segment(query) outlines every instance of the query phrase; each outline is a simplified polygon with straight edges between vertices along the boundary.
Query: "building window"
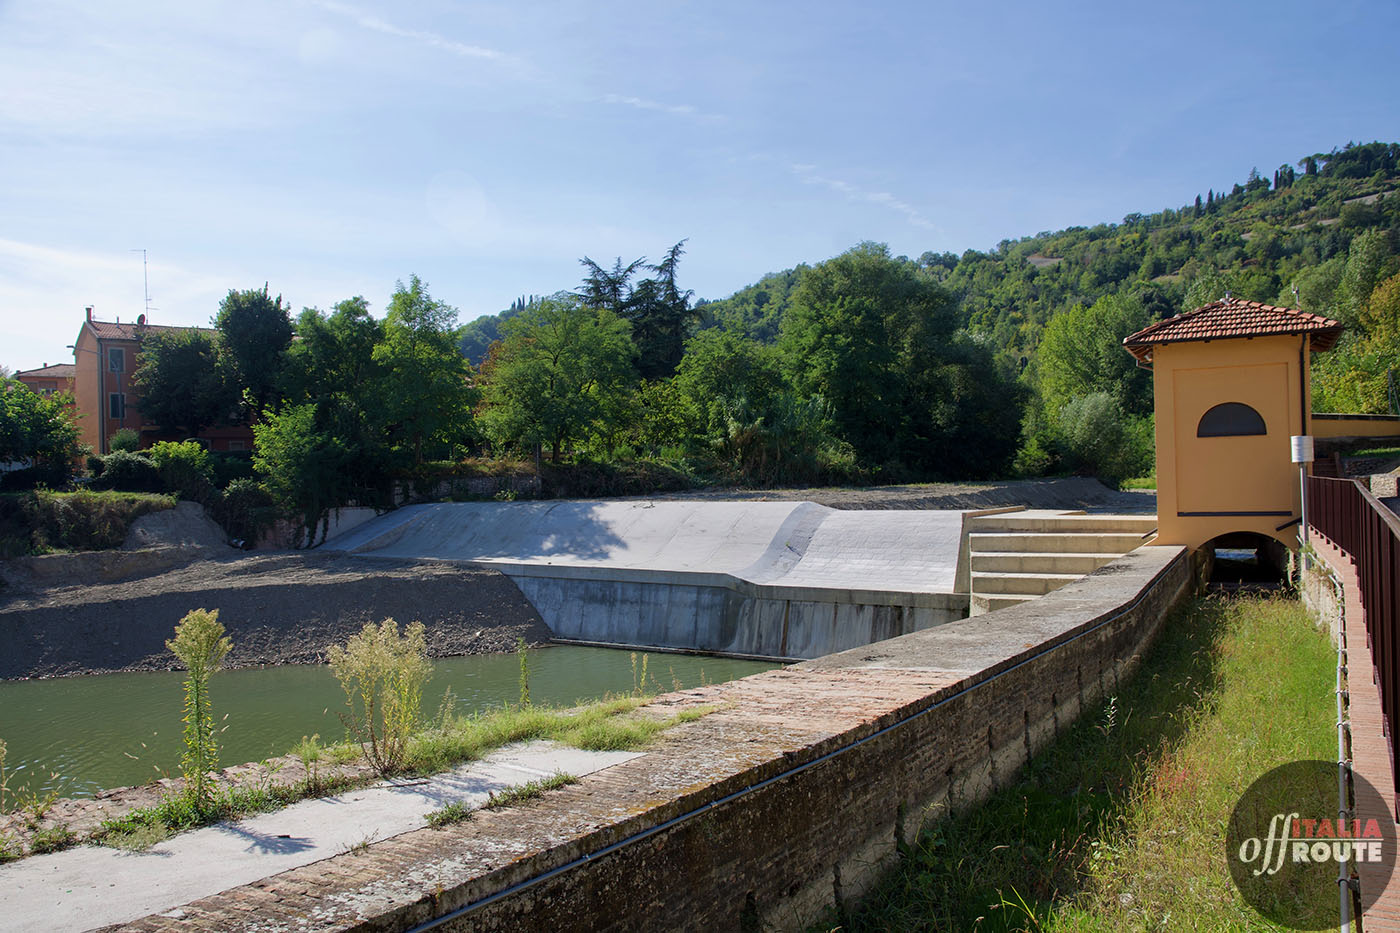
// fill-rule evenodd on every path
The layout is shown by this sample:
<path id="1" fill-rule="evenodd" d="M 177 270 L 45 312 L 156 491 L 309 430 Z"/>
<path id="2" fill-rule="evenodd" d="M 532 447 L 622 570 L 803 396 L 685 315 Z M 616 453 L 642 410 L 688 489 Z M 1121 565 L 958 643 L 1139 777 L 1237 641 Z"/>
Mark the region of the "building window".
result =
<path id="1" fill-rule="evenodd" d="M 120 373 L 124 372 L 124 350 L 121 348 L 108 348 L 109 371 L 115 373 Z"/>
<path id="2" fill-rule="evenodd" d="M 125 405 L 124 394 L 120 393 L 111 393 L 109 396 L 109 417 L 118 420 L 123 419 L 125 414 Z"/>
<path id="3" fill-rule="evenodd" d="M 246 449 L 244 441 L 239 439 L 229 439 L 227 447 L 228 451 L 243 451 Z"/>
<path id="4" fill-rule="evenodd" d="M 1214 406 L 1203 415 L 1198 425 L 1197 437 L 1203 437 L 1264 435 L 1268 432 L 1263 418 L 1255 409 L 1243 403 L 1229 402 Z"/>

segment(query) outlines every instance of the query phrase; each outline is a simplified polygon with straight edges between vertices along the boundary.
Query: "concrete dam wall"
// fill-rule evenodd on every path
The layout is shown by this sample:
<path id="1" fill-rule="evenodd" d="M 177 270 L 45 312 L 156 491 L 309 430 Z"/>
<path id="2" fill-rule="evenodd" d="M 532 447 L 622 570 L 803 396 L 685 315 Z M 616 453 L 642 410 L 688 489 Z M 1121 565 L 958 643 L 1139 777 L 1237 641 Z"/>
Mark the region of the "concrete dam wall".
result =
<path id="1" fill-rule="evenodd" d="M 925 629 L 967 616 L 968 596 L 953 593 L 964 512 L 955 511 L 841 511 L 806 502 L 639 501 L 633 500 L 434 504 L 406 507 L 378 518 L 326 543 L 325 548 L 363 556 L 446 560 L 497 569 L 511 578 L 560 640 L 714 652 L 783 660 L 808 659 Z"/>

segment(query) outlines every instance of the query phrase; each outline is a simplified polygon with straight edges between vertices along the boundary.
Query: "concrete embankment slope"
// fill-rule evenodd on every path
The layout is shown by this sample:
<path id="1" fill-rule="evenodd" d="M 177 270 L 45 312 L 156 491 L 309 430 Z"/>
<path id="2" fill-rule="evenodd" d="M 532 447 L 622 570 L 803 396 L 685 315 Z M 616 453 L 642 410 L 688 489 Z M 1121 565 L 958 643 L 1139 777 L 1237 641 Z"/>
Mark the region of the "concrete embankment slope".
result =
<path id="1" fill-rule="evenodd" d="M 622 501 L 466 503 L 411 506 L 381 517 L 327 543 L 326 548 L 365 556 L 446 560 L 494 568 L 511 577 L 559 639 L 719 652 L 779 659 L 810 658 L 945 623 L 966 615 L 967 597 L 953 594 L 963 513 L 958 511 L 840 511 L 808 502 Z"/>

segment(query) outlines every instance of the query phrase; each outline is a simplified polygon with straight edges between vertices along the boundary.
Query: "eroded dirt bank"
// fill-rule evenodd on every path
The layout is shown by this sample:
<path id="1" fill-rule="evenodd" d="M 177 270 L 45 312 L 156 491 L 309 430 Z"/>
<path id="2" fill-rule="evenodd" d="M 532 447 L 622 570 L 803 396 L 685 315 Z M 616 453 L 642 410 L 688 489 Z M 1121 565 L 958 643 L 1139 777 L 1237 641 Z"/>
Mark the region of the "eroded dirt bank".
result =
<path id="1" fill-rule="evenodd" d="M 26 579 L 12 574 L 0 597 L 0 679 L 117 671 L 170 669 L 176 664 L 164 643 L 181 617 L 193 608 L 217 609 L 233 643 L 229 666 L 320 662 L 327 646 L 357 632 L 365 622 L 392 617 L 403 623 L 419 620 L 427 627 L 430 652 L 437 657 L 511 650 L 521 636 L 533 645 L 548 640 L 549 631 L 513 583 L 500 573 L 437 562 L 391 561 L 305 553 L 234 556 L 237 552 L 196 549 L 191 562 L 166 571 L 113 582 Z"/>

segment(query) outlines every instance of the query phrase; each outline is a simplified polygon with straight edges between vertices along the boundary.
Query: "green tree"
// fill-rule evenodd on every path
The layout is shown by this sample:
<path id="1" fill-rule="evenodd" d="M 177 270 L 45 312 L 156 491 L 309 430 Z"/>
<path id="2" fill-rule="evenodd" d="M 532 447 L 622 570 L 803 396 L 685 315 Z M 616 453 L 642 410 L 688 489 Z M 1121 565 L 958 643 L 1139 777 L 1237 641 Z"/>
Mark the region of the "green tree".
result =
<path id="1" fill-rule="evenodd" d="M 322 541 L 327 532 L 329 511 L 347 501 L 351 491 L 348 468 L 354 453 L 341 438 L 317 424 L 317 406 L 313 403 L 286 406 L 280 410 L 267 409 L 253 428 L 255 439 L 254 465 L 277 504 L 300 518 L 296 546 L 313 546 L 319 524 Z"/>
<path id="2" fill-rule="evenodd" d="M 774 408 L 778 398 L 787 388 L 781 369 L 781 359 L 775 347 L 749 339 L 729 330 L 712 329 L 703 331 L 691 338 L 673 381 L 690 437 L 702 445 L 713 444 L 725 437 L 734 409 L 740 408 L 756 413 L 759 418 Z"/>
<path id="3" fill-rule="evenodd" d="M 367 394 L 378 373 L 373 357 L 375 346 L 383 339 L 384 325 L 370 314 L 368 302 L 362 297 L 358 296 L 336 303 L 330 315 L 313 308 L 304 309 L 298 317 L 295 326 L 296 339 L 286 351 L 282 390 L 288 400 L 298 403 L 334 395 L 347 395 L 359 398 Z"/>
<path id="4" fill-rule="evenodd" d="M 1322 263 L 1303 268 L 1294 276 L 1290 286 L 1276 298 L 1279 305 L 1287 307 L 1299 307 L 1305 311 L 1330 317 L 1335 317 L 1334 299 L 1346 265 L 1345 256 L 1335 256 Z"/>
<path id="5" fill-rule="evenodd" d="M 0 377 L 0 462 L 19 462 L 28 464 L 35 470 L 34 477 L 50 485 L 59 486 L 67 482 L 79 453 L 77 428 L 72 421 L 72 398 L 66 395 L 41 396 L 20 382 Z"/>
<path id="6" fill-rule="evenodd" d="M 1351 243 L 1345 268 L 1340 278 L 1335 298 L 1335 311 L 1339 319 L 1349 324 L 1359 322 L 1372 292 L 1381 281 L 1395 271 L 1396 259 L 1387 231 L 1376 229 L 1360 233 Z"/>
<path id="7" fill-rule="evenodd" d="M 415 274 L 406 286 L 400 281 L 389 303 L 382 340 L 374 347 L 372 358 L 379 373 L 374 384 L 379 412 L 395 453 L 419 472 L 425 461 L 425 450 L 449 455 L 453 445 L 469 442 L 474 436 L 472 412 L 479 396 L 471 381 L 471 367 L 459 351 L 455 330 L 458 313 L 455 308 L 430 296 L 425 285 Z"/>
<path id="8" fill-rule="evenodd" d="M 228 421 L 238 408 L 238 394 L 231 374 L 229 361 L 213 335 L 195 329 L 161 331 L 149 334 L 142 340 L 140 351 L 141 363 L 133 378 L 142 391 L 140 406 L 143 416 L 170 431 L 182 432 L 188 437 L 196 437 L 207 427 Z"/>
<path id="9" fill-rule="evenodd" d="M 684 345 L 690 325 L 697 317 L 697 311 L 691 307 L 692 291 L 679 289 L 677 277 L 679 261 L 684 252 L 684 239 L 671 247 L 659 264 L 651 265 L 642 257 L 624 266 L 619 256 L 610 271 L 587 257 L 580 260 L 588 272 L 577 294 L 587 306 L 610 311 L 631 324 L 633 342 L 637 351 L 636 366 L 639 377 L 648 380 L 663 379 L 673 374 L 684 352 Z M 640 270 L 652 271 L 656 275 L 633 284 L 632 277 Z"/>
<path id="10" fill-rule="evenodd" d="M 1117 486 L 1123 479 L 1148 473 L 1152 465 L 1151 418 L 1133 418 L 1125 413 L 1116 398 L 1108 392 L 1095 392 L 1066 403 L 1060 413 L 1057 426 L 1057 437 L 1062 461 L 1077 472 L 1095 476 L 1107 484 Z"/>
<path id="11" fill-rule="evenodd" d="M 891 259 L 887 246 L 865 243 L 814 267 L 803 276 L 784 319 L 779 343 L 787 376 L 799 394 L 820 396 L 830 402 L 838 433 L 853 445 L 863 462 L 877 464 L 896 460 L 906 407 L 907 372 L 902 364 L 902 350 L 913 356 L 924 350 L 936 353 L 935 344 L 947 340 L 955 328 L 952 299 L 931 279 L 920 275 L 914 266 Z"/>
<path id="12" fill-rule="evenodd" d="M 547 444 L 556 463 L 567 444 L 610 432 L 609 418 L 619 410 L 629 388 L 634 350 L 627 323 L 610 311 L 586 305 L 575 296 L 562 294 L 540 301 L 503 325 L 505 336 L 484 367 L 486 406 L 482 416 L 489 434 L 498 442 L 536 448 Z"/>
<path id="13" fill-rule="evenodd" d="M 607 310 L 622 317 L 632 292 L 631 278 L 638 270 L 646 268 L 645 257 L 641 257 L 624 266 L 619 256 L 611 269 L 606 269 L 586 255 L 580 262 L 588 271 L 577 294 L 586 306 Z"/>
<path id="14" fill-rule="evenodd" d="M 282 391 L 291 405 L 315 404 L 315 430 L 336 439 L 345 453 L 344 475 L 340 477 L 346 494 L 363 503 L 376 502 L 387 504 L 394 459 L 388 438 L 388 413 L 380 406 L 382 365 L 374 359 L 375 348 L 382 339 L 385 326 L 370 315 L 367 301 L 358 297 L 339 302 L 329 316 L 316 309 L 305 309 L 297 319 L 297 339 L 287 352 Z"/>
<path id="15" fill-rule="evenodd" d="M 1148 324 L 1148 314 L 1137 299 L 1125 296 L 1105 296 L 1089 306 L 1077 305 L 1053 317 L 1046 325 L 1037 353 L 1037 387 L 1048 411 L 1056 412 L 1071 400 L 1099 392 L 1112 394 L 1124 411 L 1133 414 L 1149 414 L 1153 409 L 1151 373 L 1136 367 L 1134 358 L 1123 349 L 1122 340 Z"/>
<path id="16" fill-rule="evenodd" d="M 254 411 L 261 410 L 273 401 L 280 376 L 283 355 L 292 341 L 293 331 L 289 308 L 282 303 L 281 296 L 271 297 L 266 283 L 261 290 L 230 290 L 212 321 L 229 355 L 232 373 L 239 387 L 250 393 Z"/>
<path id="17" fill-rule="evenodd" d="M 779 344 L 785 373 L 798 395 L 828 400 L 838 435 L 853 446 L 862 464 L 901 464 L 928 475 L 956 476 L 1000 471 L 1011 454 L 1020 410 L 1019 393 L 1004 381 L 987 348 L 957 328 L 956 305 L 951 295 L 913 261 L 892 257 L 882 244 L 865 243 L 804 273 L 784 320 Z M 1012 428 L 1010 441 L 984 429 L 987 424 L 1004 422 L 1009 411 Z"/>
<path id="18" fill-rule="evenodd" d="M 1315 355 L 1312 376 L 1314 410 L 1323 412 L 1392 413 L 1389 391 L 1390 373 L 1400 369 L 1400 272 L 1379 283 L 1364 303 L 1358 316 L 1360 325 L 1349 330 L 1333 350 Z"/>
<path id="19" fill-rule="evenodd" d="M 688 329 L 698 315 L 691 306 L 692 290 L 680 290 L 677 281 L 677 269 L 685 241 L 681 240 L 670 248 L 661 262 L 648 268 L 657 275 L 640 283 L 630 299 L 624 316 L 633 324 L 633 342 L 637 349 L 637 370 L 644 379 L 666 378 L 674 373 L 683 355 Z"/>

